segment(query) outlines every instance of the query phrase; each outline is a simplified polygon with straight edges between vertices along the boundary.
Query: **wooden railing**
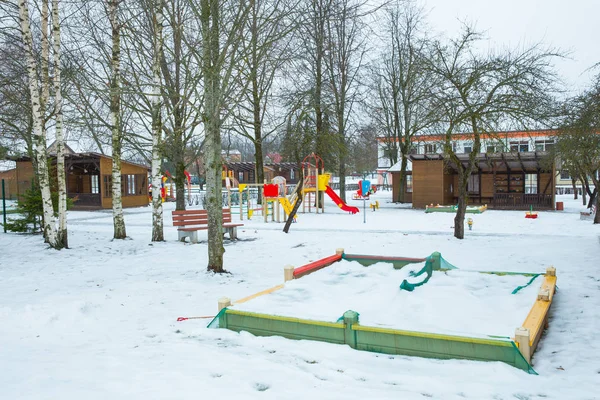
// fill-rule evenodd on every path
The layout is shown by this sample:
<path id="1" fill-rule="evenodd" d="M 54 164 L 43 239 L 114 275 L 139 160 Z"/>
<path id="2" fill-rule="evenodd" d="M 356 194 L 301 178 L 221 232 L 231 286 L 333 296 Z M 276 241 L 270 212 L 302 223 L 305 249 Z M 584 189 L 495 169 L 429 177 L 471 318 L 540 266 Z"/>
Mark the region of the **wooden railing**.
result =
<path id="1" fill-rule="evenodd" d="M 68 193 L 68 197 L 75 199 L 74 207 L 101 207 L 101 199 L 100 194 L 78 193 Z"/>
<path id="2" fill-rule="evenodd" d="M 494 195 L 492 204 L 493 208 L 498 209 L 529 210 L 532 205 L 534 210 L 541 209 L 555 209 L 552 200 L 552 195 L 544 194 L 534 194 L 512 193 L 495 193 Z"/>

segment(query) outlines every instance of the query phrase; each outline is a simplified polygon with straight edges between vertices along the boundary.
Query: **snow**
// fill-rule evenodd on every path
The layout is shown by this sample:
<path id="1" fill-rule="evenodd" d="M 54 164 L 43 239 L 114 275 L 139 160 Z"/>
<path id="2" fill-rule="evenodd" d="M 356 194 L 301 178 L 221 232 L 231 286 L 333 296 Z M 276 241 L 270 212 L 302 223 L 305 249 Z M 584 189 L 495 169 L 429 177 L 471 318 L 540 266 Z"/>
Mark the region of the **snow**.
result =
<path id="1" fill-rule="evenodd" d="M 370 201 L 380 200 L 381 209 L 363 214 L 347 215 L 328 200 L 325 215 L 301 214 L 287 235 L 282 232 L 283 224 L 263 223 L 259 215 L 238 230 L 239 242 L 226 242 L 225 265 L 232 274 L 214 275 L 205 271 L 207 256 L 206 242 L 194 245 L 179 243 L 170 218 L 171 203 L 165 203 L 166 242 L 151 244 L 151 208 L 126 209 L 125 218 L 130 240 L 113 241 L 111 212 L 69 212 L 70 251 L 49 251 L 39 236 L 0 233 L 0 399 L 190 399 L 194 398 L 293 399 L 300 398 L 453 399 L 595 399 L 600 391 L 599 353 L 600 287 L 598 264 L 600 253 L 600 226 L 579 220 L 580 204 L 563 195 L 565 212 L 539 212 L 538 220 L 525 219 L 522 211 L 489 211 L 469 216 L 474 219 L 473 231 L 466 231 L 464 241 L 452 238 L 453 214 L 429 213 L 389 203 L 390 193 L 378 191 Z M 504 364 L 456 360 L 434 360 L 356 351 L 342 345 L 264 337 L 205 327 L 211 319 L 176 322 L 178 316 L 215 316 L 218 297 L 226 296 L 236 300 L 281 283 L 285 264 L 298 266 L 334 253 L 336 248 L 344 248 L 348 253 L 422 257 L 438 250 L 448 261 L 465 270 L 543 271 L 550 265 L 556 266 L 559 288 L 551 312 L 549 329 L 544 335 L 532 360 L 538 377 Z M 415 290 L 413 298 L 426 303 L 428 286 L 443 282 L 434 277 L 429 283 Z M 499 319 L 510 315 L 512 328 L 514 306 L 498 303 Z M 418 322 L 435 324 L 424 313 Z M 198 237 L 206 241 L 205 230 Z"/>
<path id="2" fill-rule="evenodd" d="M 424 277 L 410 277 L 409 272 L 419 271 L 425 263 L 411 264 L 397 271 L 389 264 L 379 262 L 366 268 L 355 261 L 341 261 L 300 279 L 287 282 L 282 290 L 232 307 L 240 310 L 331 322 L 336 322 L 348 309 L 359 312 L 361 325 L 476 337 L 491 335 L 510 337 L 525 319 L 537 296 L 541 279 L 512 295 L 512 291 L 517 287 L 526 285 L 531 278 L 523 276 L 501 276 L 454 270 L 446 272 L 435 271 L 426 285 L 416 288 L 414 292 L 399 290 L 400 283 L 405 279 L 411 282 L 420 282 Z"/>

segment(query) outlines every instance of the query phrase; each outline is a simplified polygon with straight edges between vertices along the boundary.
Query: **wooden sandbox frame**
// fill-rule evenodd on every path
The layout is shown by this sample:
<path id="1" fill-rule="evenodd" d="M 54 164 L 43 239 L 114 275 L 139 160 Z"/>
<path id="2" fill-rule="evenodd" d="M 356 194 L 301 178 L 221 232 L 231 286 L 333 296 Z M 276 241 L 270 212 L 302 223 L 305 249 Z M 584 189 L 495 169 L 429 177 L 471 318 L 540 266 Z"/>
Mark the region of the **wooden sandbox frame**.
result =
<path id="1" fill-rule="evenodd" d="M 308 275 L 341 260 L 357 261 L 366 266 L 379 262 L 389 262 L 397 269 L 412 263 L 431 261 L 434 270 L 444 270 L 441 266 L 441 255 L 437 252 L 426 258 L 388 257 L 345 254 L 343 249 L 337 249 L 335 254 L 296 268 L 289 265 L 284 268 L 284 283 L 233 302 L 227 297 L 220 298 L 218 304 L 219 313 L 208 326 L 214 328 L 223 328 L 235 331 L 246 331 L 257 336 L 282 336 L 289 339 L 302 340 L 313 340 L 337 344 L 346 344 L 355 349 L 388 354 L 403 355 L 442 359 L 464 359 L 482 361 L 500 361 L 533 374 L 536 374 L 531 365 L 531 360 L 544 330 L 547 326 L 549 312 L 556 289 L 556 270 L 551 266 L 544 274 L 507 273 L 511 274 L 532 276 L 545 275 L 536 300 L 523 324 L 516 329 L 514 338 L 496 336 L 482 337 L 470 337 L 364 326 L 359 323 L 359 313 L 348 309 L 337 322 L 330 322 L 242 311 L 228 308 L 284 288 L 285 282 Z M 483 272 L 501 275 L 505 272 Z"/>

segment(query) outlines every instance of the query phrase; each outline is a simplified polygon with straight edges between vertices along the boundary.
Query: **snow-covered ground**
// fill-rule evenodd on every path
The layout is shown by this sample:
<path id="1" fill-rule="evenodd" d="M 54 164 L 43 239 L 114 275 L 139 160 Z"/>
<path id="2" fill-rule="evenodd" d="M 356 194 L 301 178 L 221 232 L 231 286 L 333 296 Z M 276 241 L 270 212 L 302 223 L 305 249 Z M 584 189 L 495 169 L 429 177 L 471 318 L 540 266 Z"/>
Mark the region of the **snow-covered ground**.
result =
<path id="1" fill-rule="evenodd" d="M 457 270 L 445 272 L 435 271 L 428 283 L 412 292 L 399 290 L 399 285 L 405 278 L 410 282 L 420 282 L 424 277 L 415 278 L 410 276 L 410 271 L 419 271 L 426 263 L 411 264 L 397 271 L 388 263 L 377 263 L 366 268 L 355 261 L 340 261 L 326 268 L 297 280 L 289 281 L 283 289 L 232 307 L 239 310 L 317 320 L 335 322 L 349 309 L 359 312 L 361 325 L 435 333 L 469 336 L 479 336 L 496 335 L 510 337 L 514 335 L 515 328 L 521 326 L 536 299 L 541 279 L 512 295 L 513 290 L 519 286 L 525 286 L 531 278 L 520 275 L 500 276 Z"/>
<path id="2" fill-rule="evenodd" d="M 492 211 L 470 216 L 475 222 L 463 241 L 452 238 L 453 214 L 424 212 L 389 203 L 390 192 L 378 192 L 370 201 L 378 199 L 383 207 L 374 212 L 361 213 L 349 216 L 328 200 L 325 215 L 301 214 L 287 235 L 282 232 L 283 224 L 261 222 L 259 215 L 238 231 L 241 241 L 226 242 L 225 264 L 231 274 L 216 276 L 205 271 L 207 260 L 206 243 L 194 245 L 179 243 L 169 215 L 174 203 L 166 203 L 166 242 L 150 244 L 151 208 L 126 210 L 127 231 L 132 240 L 112 241 L 111 212 L 69 212 L 70 250 L 49 251 L 38 236 L 0 234 L 0 399 L 142 399 L 251 398 L 290 399 L 311 397 L 317 399 L 359 398 L 386 399 L 593 399 L 600 398 L 600 322 L 600 226 L 579 220 L 580 203 L 563 196 L 565 212 L 541 212 L 537 220 L 525 219 L 523 211 Z M 300 265 L 334 253 L 340 247 L 351 253 L 422 257 L 437 251 L 458 268 L 477 270 L 540 271 L 553 264 L 557 269 L 559 291 L 552 309 L 549 327 L 532 361 L 539 377 L 503 364 L 455 360 L 442 361 L 355 351 L 346 346 L 253 335 L 206 328 L 209 318 L 176 322 L 178 316 L 208 316 L 215 315 L 219 296 L 238 299 L 282 282 L 285 264 Z M 198 236 L 206 240 L 206 230 Z"/>

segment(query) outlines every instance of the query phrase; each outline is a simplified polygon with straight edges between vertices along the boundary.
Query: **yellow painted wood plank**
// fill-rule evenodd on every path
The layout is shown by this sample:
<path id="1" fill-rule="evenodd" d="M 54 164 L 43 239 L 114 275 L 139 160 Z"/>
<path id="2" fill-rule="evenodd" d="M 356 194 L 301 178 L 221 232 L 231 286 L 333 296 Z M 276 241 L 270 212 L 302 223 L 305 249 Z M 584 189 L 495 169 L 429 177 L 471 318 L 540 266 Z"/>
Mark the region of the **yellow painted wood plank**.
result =
<path id="1" fill-rule="evenodd" d="M 276 286 L 262 291 L 246 297 L 239 300 L 233 302 L 233 305 L 244 303 L 248 301 L 266 294 L 269 294 L 281 289 L 284 287 L 284 283 Z"/>
<path id="2" fill-rule="evenodd" d="M 553 299 L 553 296 L 555 292 L 557 277 L 546 275 L 541 285 L 540 291 L 547 290 L 549 294 L 549 301 L 540 300 L 536 300 L 522 325 L 522 326 L 530 331 L 530 345 L 533 346 L 538 340 L 544 328 L 544 322 L 546 318 Z"/>
<path id="3" fill-rule="evenodd" d="M 243 316 L 254 317 L 264 319 L 280 321 L 289 322 L 300 323 L 318 326 L 322 326 L 334 328 L 344 329 L 344 325 L 341 323 L 334 323 L 321 321 L 317 321 L 297 318 L 280 316 L 265 314 L 242 311 L 231 309 L 227 309 L 225 313 L 229 314 Z"/>
<path id="4" fill-rule="evenodd" d="M 395 334 L 407 336 L 419 337 L 432 339 L 449 340 L 470 343 L 486 344 L 490 345 L 499 346 L 511 347 L 512 343 L 509 339 L 501 340 L 503 339 L 492 340 L 459 336 L 429 333 L 382 328 L 357 325 L 352 325 L 352 329 L 357 331 L 374 332 L 378 333 Z"/>

